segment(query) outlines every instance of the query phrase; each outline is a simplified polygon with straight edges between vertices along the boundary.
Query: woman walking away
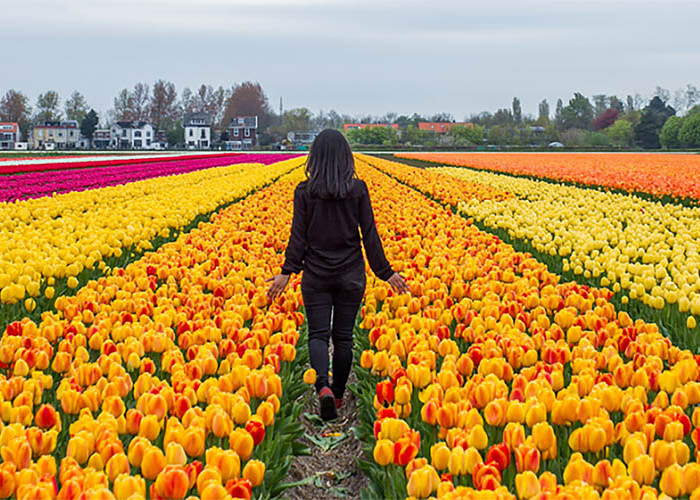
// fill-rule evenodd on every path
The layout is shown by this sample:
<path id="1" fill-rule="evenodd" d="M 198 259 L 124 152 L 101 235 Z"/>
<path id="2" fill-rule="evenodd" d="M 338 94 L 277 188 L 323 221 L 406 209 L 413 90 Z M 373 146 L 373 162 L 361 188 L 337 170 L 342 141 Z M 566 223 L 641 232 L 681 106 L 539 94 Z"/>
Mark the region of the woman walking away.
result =
<path id="1" fill-rule="evenodd" d="M 326 129 L 319 134 L 313 143 L 306 164 L 306 179 L 295 188 L 292 228 L 281 273 L 266 281 L 272 281 L 267 297 L 272 301 L 285 289 L 291 273 L 303 271 L 301 287 L 308 327 L 310 362 L 317 375 L 315 387 L 319 397 L 321 417 L 325 420 L 335 419 L 341 405 L 353 358 L 353 328 L 366 285 L 365 266 L 360 244 L 362 238 L 371 269 L 377 277 L 388 282 L 396 292 L 403 293 L 409 290 L 403 277 L 392 270 L 386 258 L 376 228 L 368 190 L 365 182 L 356 177 L 352 152 L 344 136 L 336 130 Z M 329 359 L 328 350 L 330 337 L 333 341 L 333 381 L 329 383 Z"/>

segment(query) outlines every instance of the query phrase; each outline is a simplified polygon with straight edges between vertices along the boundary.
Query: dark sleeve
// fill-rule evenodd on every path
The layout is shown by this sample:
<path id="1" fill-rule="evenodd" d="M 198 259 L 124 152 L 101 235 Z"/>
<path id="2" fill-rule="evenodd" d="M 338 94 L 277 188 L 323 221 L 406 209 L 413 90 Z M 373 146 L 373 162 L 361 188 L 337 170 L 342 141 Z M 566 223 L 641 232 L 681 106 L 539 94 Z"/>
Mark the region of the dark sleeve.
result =
<path id="1" fill-rule="evenodd" d="M 303 263 L 306 244 L 306 208 L 301 189 L 297 188 L 294 193 L 293 214 L 292 228 L 285 254 L 285 261 L 282 267 L 281 274 L 288 275 L 294 273 L 299 273 L 303 268 Z"/>
<path id="2" fill-rule="evenodd" d="M 362 181 L 362 194 L 360 200 L 360 226 L 362 233 L 363 242 L 370 266 L 375 275 L 381 279 L 386 280 L 392 276 L 393 272 L 385 256 L 381 241 L 377 232 L 372 208 L 368 190 L 365 183 Z"/>

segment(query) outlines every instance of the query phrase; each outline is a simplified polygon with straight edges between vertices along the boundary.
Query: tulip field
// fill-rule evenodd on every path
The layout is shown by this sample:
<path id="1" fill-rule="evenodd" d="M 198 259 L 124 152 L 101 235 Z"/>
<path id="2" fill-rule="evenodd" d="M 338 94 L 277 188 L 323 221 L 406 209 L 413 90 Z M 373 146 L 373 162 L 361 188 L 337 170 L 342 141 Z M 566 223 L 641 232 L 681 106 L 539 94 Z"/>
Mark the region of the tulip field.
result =
<path id="1" fill-rule="evenodd" d="M 379 235 L 392 267 L 406 277 L 412 293 L 398 295 L 368 270 L 367 288 L 355 329 L 355 381 L 351 386 L 360 412 L 354 431 L 365 451 L 357 460 L 370 485 L 353 498 L 598 498 L 603 499 L 700 498 L 700 362 L 696 317 L 700 314 L 699 209 L 667 163 L 653 170 L 654 155 L 636 155 L 641 175 L 613 165 L 608 177 L 591 175 L 592 160 L 571 155 L 569 167 L 556 155 L 544 155 L 531 165 L 504 155 L 482 155 L 493 166 L 471 166 L 470 155 L 433 159 L 436 168 L 422 168 L 358 153 L 355 168 L 369 188 Z M 299 275 L 294 275 L 280 299 L 268 303 L 266 279 L 280 271 L 291 226 L 293 191 L 303 177 L 304 156 L 249 154 L 71 166 L 69 162 L 0 173 L 0 498 L 208 498 L 281 499 L 294 485 L 285 478 L 295 457 L 312 452 L 303 442 L 302 402 L 313 397 Z M 678 164 L 700 166 L 695 158 L 678 155 Z"/>

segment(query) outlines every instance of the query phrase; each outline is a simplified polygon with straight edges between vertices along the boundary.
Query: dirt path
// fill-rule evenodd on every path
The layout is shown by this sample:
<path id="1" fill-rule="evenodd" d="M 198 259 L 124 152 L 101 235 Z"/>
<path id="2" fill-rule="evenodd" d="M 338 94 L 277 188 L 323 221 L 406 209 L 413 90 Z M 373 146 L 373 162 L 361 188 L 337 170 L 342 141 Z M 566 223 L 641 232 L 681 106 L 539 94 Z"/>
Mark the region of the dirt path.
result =
<path id="1" fill-rule="evenodd" d="M 292 488 L 284 493 L 283 497 L 295 500 L 328 499 L 351 499 L 360 498 L 360 491 L 368 485 L 368 479 L 356 465 L 356 459 L 362 456 L 362 445 L 357 439 L 353 429 L 358 423 L 358 413 L 354 394 L 347 389 L 343 407 L 339 412 L 339 419 L 325 424 L 318 416 L 317 400 L 313 390 L 309 390 L 305 402 L 305 410 L 301 417 L 305 430 L 303 442 L 311 448 L 312 455 L 295 457 L 285 481 L 294 482 L 305 480 L 306 484 Z M 350 375 L 349 384 L 357 381 L 353 370 Z"/>

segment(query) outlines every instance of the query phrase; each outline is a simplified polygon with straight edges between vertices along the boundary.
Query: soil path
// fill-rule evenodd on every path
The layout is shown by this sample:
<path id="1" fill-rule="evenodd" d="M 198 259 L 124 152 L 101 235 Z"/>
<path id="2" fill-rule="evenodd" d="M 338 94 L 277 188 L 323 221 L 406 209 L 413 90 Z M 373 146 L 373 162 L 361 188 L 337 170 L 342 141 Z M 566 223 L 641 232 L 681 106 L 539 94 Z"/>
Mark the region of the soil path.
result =
<path id="1" fill-rule="evenodd" d="M 343 407 L 339 411 L 339 419 L 325 424 L 318 416 L 318 405 L 314 390 L 310 389 L 304 399 L 305 409 L 301 418 L 306 432 L 302 441 L 311 448 L 312 455 L 295 457 L 285 481 L 294 482 L 305 480 L 306 484 L 295 487 L 283 493 L 283 497 L 294 500 L 331 499 L 351 499 L 360 498 L 360 491 L 368 485 L 369 480 L 357 466 L 356 461 L 362 454 L 362 445 L 356 437 L 353 429 L 358 423 L 358 413 L 355 396 L 351 391 L 346 390 Z M 349 383 L 356 382 L 355 372 L 351 371 Z"/>

